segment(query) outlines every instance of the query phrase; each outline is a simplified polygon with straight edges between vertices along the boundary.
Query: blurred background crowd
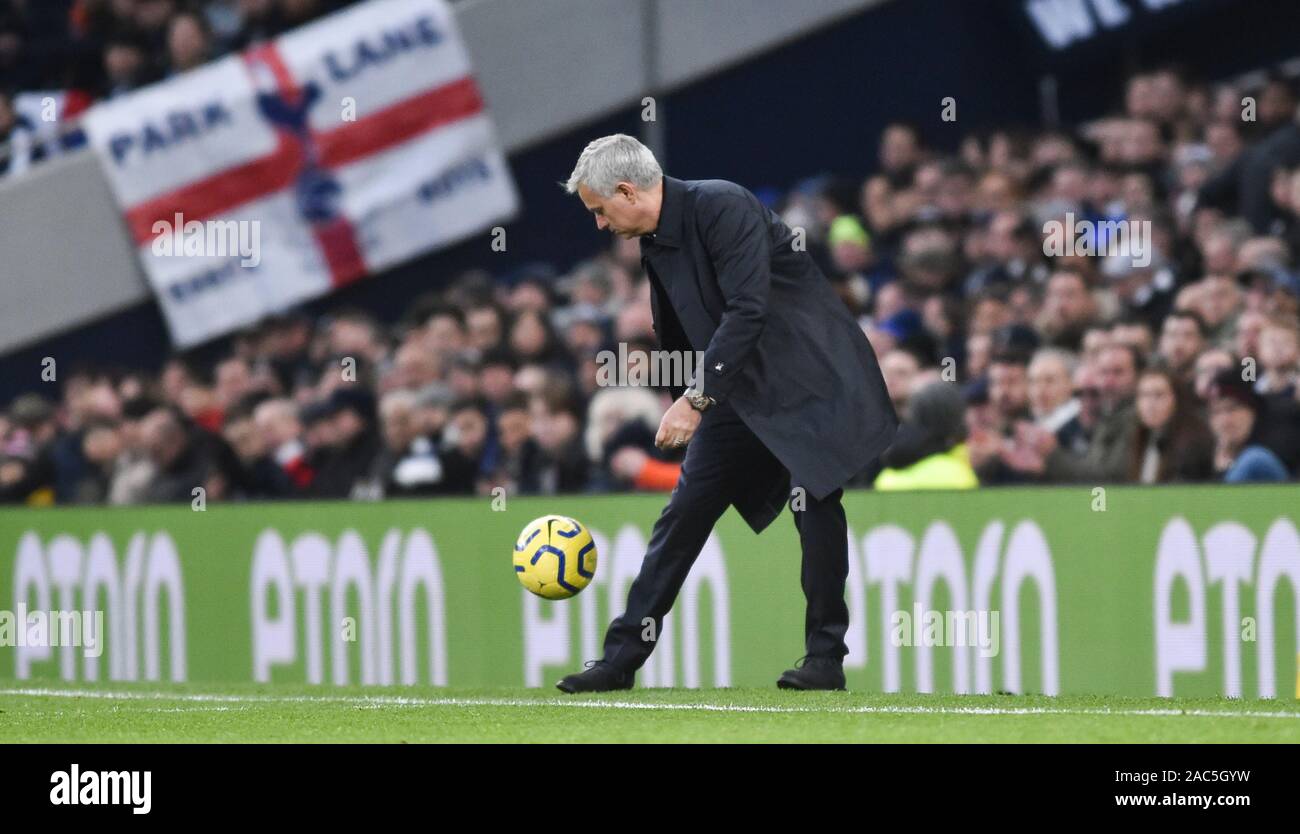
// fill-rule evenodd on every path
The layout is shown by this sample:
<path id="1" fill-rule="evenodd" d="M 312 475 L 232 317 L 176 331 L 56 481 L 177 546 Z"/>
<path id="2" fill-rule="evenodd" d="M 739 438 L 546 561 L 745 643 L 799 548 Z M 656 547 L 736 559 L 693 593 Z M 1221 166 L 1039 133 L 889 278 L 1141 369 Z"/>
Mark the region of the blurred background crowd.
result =
<path id="1" fill-rule="evenodd" d="M 1170 67 L 1133 74 L 1111 115 L 1070 130 L 981 130 L 948 154 L 928 145 L 924 126 L 895 122 L 884 129 L 874 171 L 864 182 L 821 173 L 782 191 L 743 181 L 796 228 L 873 345 L 904 427 L 882 461 L 856 481 L 879 489 L 958 488 L 1023 483 L 1070 484 L 1287 481 L 1300 472 L 1300 125 L 1294 81 L 1276 74 L 1247 86 L 1199 82 Z M 25 393 L 0 412 L 0 503 L 119 504 L 192 501 L 201 486 L 206 500 L 300 497 L 370 498 L 438 494 L 537 494 L 673 488 L 679 463 L 651 442 L 671 393 L 661 388 L 604 386 L 610 358 L 634 365 L 655 345 L 638 241 L 617 241 L 566 273 L 542 262 L 504 275 L 471 271 L 409 304 L 401 322 L 382 322 L 360 308 L 285 314 L 237 336 L 217 362 L 173 356 L 157 374 L 127 367 L 61 367 L 49 394 Z M 340 5 L 322 0 L 235 0 L 195 5 L 168 0 L 0 0 L 0 88 L 78 87 L 106 97 L 255 41 Z M 1068 217 L 1087 222 L 1136 221 L 1150 224 L 1151 255 L 1045 255 L 1044 224 Z M 13 111 L 0 95 L 0 141 L 14 130 Z"/>
<path id="2" fill-rule="evenodd" d="M 0 177 L 85 142 L 74 118 L 94 101 L 112 98 L 199 66 L 211 60 L 273 38 L 293 28 L 349 5 L 355 0 L 65 0 L 0 0 L 0 147 L 11 146 L 0 157 Z M 48 99 L 57 101 L 58 131 L 52 134 L 42 123 L 41 104 Z"/>

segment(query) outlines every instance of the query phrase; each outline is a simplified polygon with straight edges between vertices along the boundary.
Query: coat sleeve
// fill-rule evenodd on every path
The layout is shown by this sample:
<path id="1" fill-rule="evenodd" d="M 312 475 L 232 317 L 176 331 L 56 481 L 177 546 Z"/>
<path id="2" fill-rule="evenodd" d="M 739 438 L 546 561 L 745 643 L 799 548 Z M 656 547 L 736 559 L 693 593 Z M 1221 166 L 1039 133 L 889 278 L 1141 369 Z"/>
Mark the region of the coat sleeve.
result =
<path id="1" fill-rule="evenodd" d="M 744 196 L 727 194 L 697 204 L 704 239 L 724 301 L 724 307 L 720 322 L 704 352 L 702 366 L 694 381 L 696 388 L 720 403 L 728 397 L 739 372 L 751 358 L 765 324 L 771 275 L 771 256 L 766 217 L 757 202 Z"/>

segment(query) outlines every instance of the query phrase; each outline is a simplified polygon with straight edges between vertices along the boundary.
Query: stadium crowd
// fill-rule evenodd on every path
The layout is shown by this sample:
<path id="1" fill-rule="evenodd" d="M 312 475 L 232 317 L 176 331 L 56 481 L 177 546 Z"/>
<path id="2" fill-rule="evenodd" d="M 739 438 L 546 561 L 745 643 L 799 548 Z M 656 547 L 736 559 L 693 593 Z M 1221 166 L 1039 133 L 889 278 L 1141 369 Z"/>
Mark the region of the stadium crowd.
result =
<path id="1" fill-rule="evenodd" d="M 791 226 L 805 229 L 807 244 L 874 345 L 903 427 L 878 468 L 857 480 L 881 489 L 956 488 L 1021 483 L 1084 484 L 1294 480 L 1300 465 L 1300 128 L 1291 84 L 1272 76 L 1252 88 L 1193 83 L 1171 68 L 1134 75 L 1118 112 L 1073 130 L 995 131 L 967 136 L 952 155 L 931 149 L 916 126 L 892 124 L 882 132 L 877 171 L 861 183 L 820 175 L 784 193 L 760 192 Z M 660 387 L 604 385 L 621 344 L 630 364 L 644 363 L 655 339 L 637 241 L 620 241 L 563 276 L 541 264 L 506 276 L 466 273 L 441 292 L 413 302 L 404 320 L 390 326 L 359 310 L 282 315 L 232 339 L 229 355 L 204 368 L 176 356 L 158 374 L 88 368 L 60 372 L 60 399 L 23 394 L 0 417 L 0 500 L 33 504 L 191 501 L 201 486 L 207 500 L 301 496 L 370 498 L 434 494 L 543 493 L 673 488 L 679 463 L 653 447 L 654 432 L 671 395 Z M 1049 251 L 1045 225 L 1071 216 L 1107 254 L 1090 254 L 1082 237 L 1072 254 Z M 1121 248 L 1113 221 L 1148 224 L 1150 249 Z M 175 3 L 87 3 L 113 9 Z"/>

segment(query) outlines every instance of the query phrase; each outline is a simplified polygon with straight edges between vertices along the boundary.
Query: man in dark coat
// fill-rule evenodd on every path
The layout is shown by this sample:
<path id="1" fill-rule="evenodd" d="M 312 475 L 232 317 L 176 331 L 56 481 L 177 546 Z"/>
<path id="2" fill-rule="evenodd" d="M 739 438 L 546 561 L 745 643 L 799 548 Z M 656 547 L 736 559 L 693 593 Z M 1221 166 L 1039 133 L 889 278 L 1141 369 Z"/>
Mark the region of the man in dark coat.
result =
<path id="1" fill-rule="evenodd" d="M 756 533 L 775 519 L 788 496 L 802 543 L 802 586 L 807 601 L 805 662 L 781 676 L 779 687 L 801 689 L 842 689 L 848 611 L 843 598 L 848 569 L 846 520 L 841 501 L 843 484 L 874 461 L 891 442 L 898 422 L 875 357 L 864 334 L 802 246 L 801 238 L 743 187 L 721 180 L 683 181 L 664 176 L 651 151 L 631 136 L 615 135 L 596 140 L 585 149 L 566 186 L 594 214 L 598 228 L 629 238 L 640 238 L 643 265 L 653 286 L 652 305 L 656 332 L 663 351 L 676 352 L 686 360 L 662 365 L 695 369 L 692 378 L 673 382 L 683 392 L 663 417 L 655 442 L 662 448 L 688 446 L 678 484 L 654 528 L 642 567 L 630 590 L 626 610 L 607 630 L 603 659 L 558 683 L 564 692 L 630 689 L 635 672 L 650 655 L 663 620 L 718 518 L 733 504 Z"/>

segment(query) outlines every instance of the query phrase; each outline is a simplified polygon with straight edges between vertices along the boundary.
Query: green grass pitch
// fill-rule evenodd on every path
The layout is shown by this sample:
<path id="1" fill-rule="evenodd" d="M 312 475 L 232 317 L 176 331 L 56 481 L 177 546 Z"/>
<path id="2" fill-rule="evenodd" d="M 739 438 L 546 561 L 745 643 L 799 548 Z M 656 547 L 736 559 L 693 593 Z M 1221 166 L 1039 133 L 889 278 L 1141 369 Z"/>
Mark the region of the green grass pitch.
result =
<path id="1" fill-rule="evenodd" d="M 1300 743 L 1300 704 L 1293 700 L 1263 701 L 1093 697 L 889 695 L 854 693 L 803 693 L 751 688 L 699 690 L 655 689 L 571 697 L 546 689 L 439 689 L 435 688 L 329 689 L 298 686 L 115 685 L 98 689 L 0 680 L 0 743 L 31 742 L 948 742 L 1162 742 L 1191 743 L 1258 742 Z"/>

